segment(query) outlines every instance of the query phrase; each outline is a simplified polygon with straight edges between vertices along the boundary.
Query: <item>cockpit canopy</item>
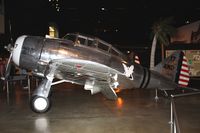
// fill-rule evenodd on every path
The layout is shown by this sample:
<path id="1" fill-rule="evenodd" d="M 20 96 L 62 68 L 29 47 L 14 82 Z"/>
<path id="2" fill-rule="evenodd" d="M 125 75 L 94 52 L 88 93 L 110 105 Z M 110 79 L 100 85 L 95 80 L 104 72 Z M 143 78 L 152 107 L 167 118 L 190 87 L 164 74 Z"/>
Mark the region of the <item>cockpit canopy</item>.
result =
<path id="1" fill-rule="evenodd" d="M 94 37 L 92 37 L 80 34 L 81 33 L 70 33 L 66 34 L 63 38 L 63 39 L 67 39 L 72 41 L 76 44 L 78 44 L 94 48 L 105 51 L 112 54 L 116 56 L 122 57 L 123 55 L 120 51 L 115 48 L 110 44 L 98 38 Z"/>

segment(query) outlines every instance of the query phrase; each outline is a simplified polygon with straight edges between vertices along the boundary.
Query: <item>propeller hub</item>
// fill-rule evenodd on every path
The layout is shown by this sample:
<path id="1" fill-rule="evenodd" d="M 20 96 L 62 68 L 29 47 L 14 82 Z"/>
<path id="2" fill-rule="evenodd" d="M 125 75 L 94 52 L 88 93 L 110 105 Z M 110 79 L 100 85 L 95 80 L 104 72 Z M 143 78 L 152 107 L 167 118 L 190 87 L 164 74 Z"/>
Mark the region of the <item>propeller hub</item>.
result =
<path id="1" fill-rule="evenodd" d="M 9 46 L 4 46 L 5 49 L 7 49 L 7 51 L 12 52 L 13 48 L 14 47 L 10 44 L 7 45 Z"/>

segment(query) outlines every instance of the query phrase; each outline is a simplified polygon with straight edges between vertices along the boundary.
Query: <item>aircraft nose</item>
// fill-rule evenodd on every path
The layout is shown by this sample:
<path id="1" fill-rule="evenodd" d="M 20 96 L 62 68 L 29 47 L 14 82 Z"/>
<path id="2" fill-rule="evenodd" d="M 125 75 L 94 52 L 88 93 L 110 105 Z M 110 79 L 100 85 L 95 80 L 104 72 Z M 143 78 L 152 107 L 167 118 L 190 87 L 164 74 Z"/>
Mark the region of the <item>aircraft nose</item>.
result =
<path id="1" fill-rule="evenodd" d="M 14 46 L 12 59 L 14 63 L 18 66 L 19 66 L 20 56 L 22 48 L 24 41 L 27 36 L 23 35 L 23 36 L 18 37 L 16 41 Z"/>

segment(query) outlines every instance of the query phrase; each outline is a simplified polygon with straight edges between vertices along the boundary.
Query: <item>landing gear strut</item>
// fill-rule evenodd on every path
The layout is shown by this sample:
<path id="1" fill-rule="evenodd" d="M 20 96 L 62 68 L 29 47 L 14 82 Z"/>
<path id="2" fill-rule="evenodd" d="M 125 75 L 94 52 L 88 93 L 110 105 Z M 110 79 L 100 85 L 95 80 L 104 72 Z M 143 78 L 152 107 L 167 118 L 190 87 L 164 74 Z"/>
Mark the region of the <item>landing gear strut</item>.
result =
<path id="1" fill-rule="evenodd" d="M 48 71 L 47 69 L 45 76 L 47 78 L 43 79 L 43 80 L 35 91 L 32 98 L 30 102 L 31 108 L 34 112 L 38 113 L 42 113 L 47 112 L 50 108 L 51 103 L 49 99 L 49 95 L 53 79 L 54 79 L 54 75 L 56 68 L 57 70 L 57 65 L 58 64 L 54 63 L 50 65 Z"/>

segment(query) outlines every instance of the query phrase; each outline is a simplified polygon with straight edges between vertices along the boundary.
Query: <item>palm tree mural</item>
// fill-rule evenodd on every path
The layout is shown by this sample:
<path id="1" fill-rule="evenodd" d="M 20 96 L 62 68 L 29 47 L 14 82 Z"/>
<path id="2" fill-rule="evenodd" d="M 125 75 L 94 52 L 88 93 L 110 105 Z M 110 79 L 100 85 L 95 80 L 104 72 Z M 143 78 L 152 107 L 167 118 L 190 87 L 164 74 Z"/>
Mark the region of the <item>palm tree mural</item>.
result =
<path id="1" fill-rule="evenodd" d="M 152 29 L 154 35 L 152 43 L 151 51 L 150 62 L 150 69 L 153 69 L 155 64 L 155 57 L 156 47 L 157 43 L 160 43 L 162 47 L 162 60 L 164 57 L 164 46 L 168 46 L 170 43 L 170 37 L 174 35 L 176 32 L 176 28 L 172 26 L 173 18 L 174 17 L 169 17 L 164 19 L 162 18 L 161 18 L 153 24 Z"/>

